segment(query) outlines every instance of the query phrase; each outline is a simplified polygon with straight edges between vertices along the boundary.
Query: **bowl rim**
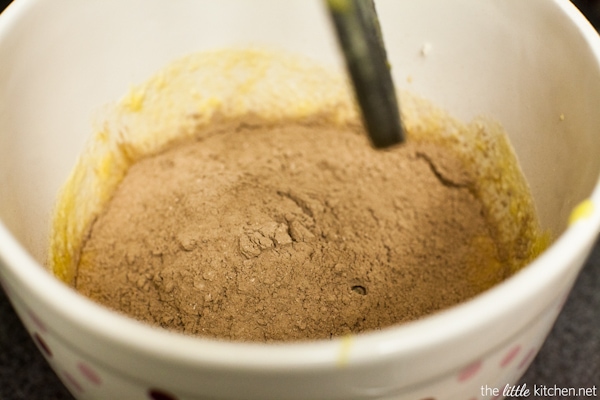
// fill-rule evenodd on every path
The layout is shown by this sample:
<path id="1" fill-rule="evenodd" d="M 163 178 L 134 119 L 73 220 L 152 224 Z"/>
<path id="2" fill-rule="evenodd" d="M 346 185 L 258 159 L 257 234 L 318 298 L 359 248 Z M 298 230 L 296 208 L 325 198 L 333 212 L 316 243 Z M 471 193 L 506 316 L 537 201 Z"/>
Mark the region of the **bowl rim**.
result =
<path id="1" fill-rule="evenodd" d="M 304 342 L 266 344 L 231 342 L 187 336 L 152 327 L 104 308 L 76 292 L 53 276 L 14 238 L 4 224 L 0 220 L 0 272 L 7 272 L 7 281 L 16 281 L 65 320 L 71 321 L 87 332 L 111 342 L 164 360 L 192 365 L 215 366 L 239 370 L 286 371 L 304 369 L 328 369 L 337 366 L 341 349 L 346 347 L 347 337 Z M 373 332 L 352 335 L 352 365 L 366 365 L 394 358 L 428 351 L 490 325 L 501 316 L 513 313 L 536 296 L 557 279 L 589 249 L 600 229 L 600 174 L 590 198 L 595 208 L 592 215 L 569 226 L 546 251 L 515 275 L 472 299 L 419 320 Z M 592 26 L 569 0 L 551 0 L 578 29 L 589 45 L 596 61 L 600 64 L 600 38 Z M 39 0 L 16 0 L 0 15 L 0 37 L 6 35 L 18 18 Z"/>

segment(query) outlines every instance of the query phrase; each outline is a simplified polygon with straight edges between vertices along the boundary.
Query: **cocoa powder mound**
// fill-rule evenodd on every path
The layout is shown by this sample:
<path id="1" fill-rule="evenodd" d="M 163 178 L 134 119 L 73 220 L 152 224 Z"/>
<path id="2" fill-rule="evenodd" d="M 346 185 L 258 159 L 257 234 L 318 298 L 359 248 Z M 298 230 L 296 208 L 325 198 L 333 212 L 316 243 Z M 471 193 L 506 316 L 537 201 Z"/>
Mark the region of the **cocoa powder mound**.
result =
<path id="1" fill-rule="evenodd" d="M 102 304 L 144 322 L 189 334 L 239 341 L 286 341 L 327 338 L 382 328 L 418 318 L 464 301 L 505 278 L 508 273 L 498 255 L 497 246 L 480 201 L 475 196 L 472 175 L 447 148 L 410 142 L 389 151 L 374 151 L 359 129 L 334 127 L 316 122 L 303 124 L 291 122 L 270 125 L 247 121 L 214 124 L 195 141 L 174 145 L 133 165 L 103 212 L 97 217 L 82 248 L 75 285 L 79 292 Z"/>

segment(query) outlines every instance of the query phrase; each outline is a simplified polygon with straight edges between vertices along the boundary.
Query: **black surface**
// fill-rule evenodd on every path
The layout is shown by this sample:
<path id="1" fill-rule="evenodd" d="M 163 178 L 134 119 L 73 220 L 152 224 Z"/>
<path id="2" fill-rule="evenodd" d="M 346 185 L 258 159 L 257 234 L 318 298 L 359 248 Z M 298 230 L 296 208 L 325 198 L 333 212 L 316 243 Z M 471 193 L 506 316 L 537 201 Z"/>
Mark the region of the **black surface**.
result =
<path id="1" fill-rule="evenodd" d="M 546 342 L 521 381 L 529 386 L 538 385 L 583 388 L 596 387 L 598 396 L 592 398 L 600 398 L 600 337 L 600 241 L 587 262 L 566 304 Z M 0 289 L 0 400 L 74 400 L 46 363 L 14 312 L 4 293 Z M 599 27 L 600 6 L 598 1 L 581 0 L 575 2 L 595 25 Z M 10 2 L 0 1 L 0 10 Z M 540 399 L 547 397 L 534 397 Z"/>

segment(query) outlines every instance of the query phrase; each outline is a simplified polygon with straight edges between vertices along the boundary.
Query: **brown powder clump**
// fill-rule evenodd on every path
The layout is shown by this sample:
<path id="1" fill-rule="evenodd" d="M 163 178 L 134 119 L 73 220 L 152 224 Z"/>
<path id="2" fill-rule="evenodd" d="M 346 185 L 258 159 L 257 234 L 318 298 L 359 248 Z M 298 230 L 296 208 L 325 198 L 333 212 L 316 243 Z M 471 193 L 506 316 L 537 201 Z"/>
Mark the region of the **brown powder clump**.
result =
<path id="1" fill-rule="evenodd" d="M 213 124 L 194 141 L 180 143 L 134 164 L 92 227 L 82 249 L 75 285 L 81 293 L 104 305 L 151 324 L 195 335 L 243 341 L 282 341 L 326 338 L 377 329 L 415 319 L 466 300 L 505 278 L 509 272 L 504 268 L 481 203 L 476 197 L 472 175 L 448 149 L 431 144 L 409 143 L 388 151 L 373 150 L 359 129 L 342 128 L 323 123 L 297 123 L 265 124 L 243 121 Z"/>

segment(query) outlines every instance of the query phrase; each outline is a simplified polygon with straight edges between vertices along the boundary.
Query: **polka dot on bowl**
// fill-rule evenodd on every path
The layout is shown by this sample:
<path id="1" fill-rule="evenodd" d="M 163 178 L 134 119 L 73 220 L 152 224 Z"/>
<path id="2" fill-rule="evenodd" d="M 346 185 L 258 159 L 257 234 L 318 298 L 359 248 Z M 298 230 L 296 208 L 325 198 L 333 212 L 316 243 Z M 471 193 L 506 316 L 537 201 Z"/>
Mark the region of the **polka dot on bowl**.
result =
<path id="1" fill-rule="evenodd" d="M 519 364 L 518 367 L 518 369 L 522 369 L 529 365 L 535 356 L 536 352 L 536 350 L 537 349 L 533 348 L 529 350 L 529 351 L 523 358 Z"/>
<path id="2" fill-rule="evenodd" d="M 509 351 L 508 351 L 500 363 L 500 367 L 504 368 L 505 367 L 509 365 L 515 358 L 519 353 L 521 349 L 521 345 L 518 345 L 514 347 Z"/>
<path id="3" fill-rule="evenodd" d="M 78 392 L 83 392 L 83 388 L 77 380 L 69 373 L 65 371 L 63 371 L 62 375 L 64 378 L 64 380 L 67 384 Z"/>
<path id="4" fill-rule="evenodd" d="M 48 345 L 46 343 L 38 333 L 33 333 L 32 336 L 35 342 L 44 354 L 48 357 L 52 357 L 52 352 Z"/>
<path id="5" fill-rule="evenodd" d="M 482 366 L 482 362 L 483 361 L 479 360 L 471 364 L 459 372 L 457 379 L 460 382 L 464 382 L 475 376 Z"/>
<path id="6" fill-rule="evenodd" d="M 29 317 L 36 327 L 42 332 L 46 332 L 47 330 L 45 323 L 34 313 L 30 310 L 26 310 Z"/>
<path id="7" fill-rule="evenodd" d="M 150 389 L 148 393 L 150 399 L 155 400 L 177 400 L 177 397 L 174 396 L 165 391 L 157 389 Z"/>
<path id="8" fill-rule="evenodd" d="M 82 362 L 81 362 L 77 364 L 77 367 L 82 376 L 86 378 L 86 380 L 95 385 L 101 385 L 102 381 L 99 375 L 93 368 L 86 364 Z"/>

